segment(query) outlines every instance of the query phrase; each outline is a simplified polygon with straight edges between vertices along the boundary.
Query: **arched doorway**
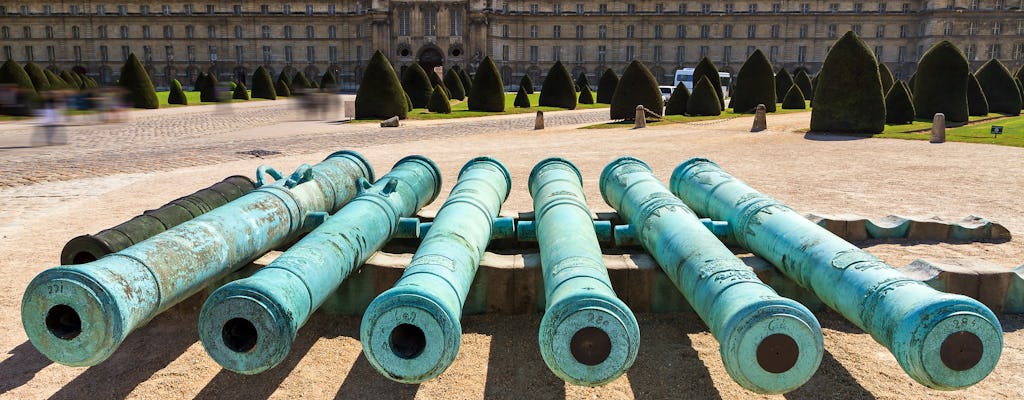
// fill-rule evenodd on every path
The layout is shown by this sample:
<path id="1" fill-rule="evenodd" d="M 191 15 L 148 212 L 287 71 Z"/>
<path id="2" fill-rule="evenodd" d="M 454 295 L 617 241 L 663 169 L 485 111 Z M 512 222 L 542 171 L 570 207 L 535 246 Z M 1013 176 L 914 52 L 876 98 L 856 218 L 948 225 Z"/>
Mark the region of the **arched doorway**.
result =
<path id="1" fill-rule="evenodd" d="M 434 67 L 441 66 L 444 61 L 444 55 L 438 48 L 430 46 L 432 47 L 426 47 L 420 51 L 417 61 L 425 71 L 432 71 Z"/>

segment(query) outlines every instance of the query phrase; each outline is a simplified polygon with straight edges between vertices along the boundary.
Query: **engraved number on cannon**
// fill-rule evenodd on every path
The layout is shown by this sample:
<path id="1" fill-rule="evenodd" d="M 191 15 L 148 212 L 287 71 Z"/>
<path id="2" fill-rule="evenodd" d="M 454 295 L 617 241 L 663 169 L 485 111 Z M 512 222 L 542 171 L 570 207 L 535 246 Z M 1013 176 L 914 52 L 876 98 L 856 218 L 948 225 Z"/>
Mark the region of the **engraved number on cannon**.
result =
<path id="1" fill-rule="evenodd" d="M 47 288 L 48 288 L 48 294 L 51 295 L 59 294 L 63 292 L 63 285 L 61 284 L 57 284 L 53 285 L 49 285 Z"/>
<path id="2" fill-rule="evenodd" d="M 589 313 L 588 316 L 588 322 L 592 323 L 593 324 L 607 327 L 609 325 L 609 321 L 605 319 L 604 319 L 602 315 L 596 315 L 593 313 Z"/>
<path id="3" fill-rule="evenodd" d="M 974 327 L 978 321 L 964 317 L 963 318 L 957 319 L 953 321 L 954 329 L 965 329 L 969 327 Z"/>

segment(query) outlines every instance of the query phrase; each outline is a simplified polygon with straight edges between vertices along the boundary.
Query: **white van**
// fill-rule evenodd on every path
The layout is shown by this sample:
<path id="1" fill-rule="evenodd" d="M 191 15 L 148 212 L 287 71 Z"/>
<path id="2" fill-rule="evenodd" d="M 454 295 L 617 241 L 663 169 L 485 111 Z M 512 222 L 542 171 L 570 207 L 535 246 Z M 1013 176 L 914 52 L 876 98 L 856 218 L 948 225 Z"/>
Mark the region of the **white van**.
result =
<path id="1" fill-rule="evenodd" d="M 686 88 L 692 92 L 694 83 L 693 80 L 693 76 L 694 68 L 686 68 L 675 71 L 673 86 L 679 85 L 679 82 L 683 82 Z M 729 88 L 731 85 L 731 74 L 727 72 L 719 72 L 719 76 L 721 81 L 722 87 L 723 97 L 728 98 L 729 96 Z"/>

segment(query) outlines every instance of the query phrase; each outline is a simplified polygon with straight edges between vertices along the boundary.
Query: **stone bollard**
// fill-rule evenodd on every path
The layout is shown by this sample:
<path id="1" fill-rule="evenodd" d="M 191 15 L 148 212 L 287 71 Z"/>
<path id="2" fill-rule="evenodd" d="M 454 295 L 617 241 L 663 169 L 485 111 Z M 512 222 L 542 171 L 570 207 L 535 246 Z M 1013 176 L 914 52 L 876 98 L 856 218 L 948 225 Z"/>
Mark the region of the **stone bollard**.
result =
<path id="1" fill-rule="evenodd" d="M 643 105 L 637 105 L 636 107 L 635 122 L 634 129 L 645 128 L 646 126 L 646 117 Z"/>
<path id="2" fill-rule="evenodd" d="M 342 106 L 342 117 L 344 118 L 355 119 L 355 102 L 350 100 L 346 101 L 343 101 Z"/>
<path id="3" fill-rule="evenodd" d="M 931 134 L 930 143 L 945 143 L 945 115 L 942 113 L 936 113 L 934 116 L 932 129 Z"/>
<path id="4" fill-rule="evenodd" d="M 537 111 L 536 116 L 535 125 L 534 129 L 536 130 L 540 130 L 544 129 L 544 116 L 543 111 Z"/>
<path id="5" fill-rule="evenodd" d="M 381 122 L 380 125 L 382 127 L 398 127 L 399 125 L 399 116 L 395 116 Z"/>
<path id="6" fill-rule="evenodd" d="M 758 104 L 756 108 L 755 116 L 753 124 L 750 132 L 759 132 L 767 129 L 766 114 L 766 106 L 763 104 Z"/>

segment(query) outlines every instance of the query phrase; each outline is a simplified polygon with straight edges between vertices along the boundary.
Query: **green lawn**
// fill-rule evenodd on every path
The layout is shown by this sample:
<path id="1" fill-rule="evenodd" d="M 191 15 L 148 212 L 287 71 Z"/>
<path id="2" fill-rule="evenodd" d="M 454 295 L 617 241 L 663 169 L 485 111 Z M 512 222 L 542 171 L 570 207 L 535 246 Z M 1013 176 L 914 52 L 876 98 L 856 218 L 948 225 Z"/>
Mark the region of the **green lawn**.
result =
<path id="1" fill-rule="evenodd" d="M 717 120 L 749 116 L 754 114 L 742 114 L 731 111 L 731 109 L 727 109 L 717 116 L 693 116 L 671 115 L 665 116 L 661 121 L 651 121 L 647 122 L 647 126 L 653 126 L 711 120 Z M 630 120 L 626 121 L 617 121 L 587 126 L 580 129 L 604 129 L 630 127 L 634 125 L 634 121 Z M 768 113 L 769 116 L 775 114 L 784 114 L 810 111 L 809 105 L 808 108 L 803 110 L 796 109 L 790 110 L 784 110 L 778 107 L 776 111 L 772 113 Z"/>
<path id="2" fill-rule="evenodd" d="M 965 126 L 946 129 L 946 141 L 992 144 L 1019 147 L 1024 147 L 1024 116 L 998 118 L 1000 114 L 990 114 L 986 117 L 970 117 L 970 121 L 979 121 Z M 916 121 L 912 124 L 906 125 L 887 125 L 885 131 L 881 134 L 871 136 L 877 138 L 887 138 L 917 140 L 930 140 L 931 121 Z M 992 125 L 1003 126 L 1003 133 L 997 137 L 990 133 Z"/>
<path id="3" fill-rule="evenodd" d="M 516 94 L 510 93 L 505 93 L 505 108 L 504 112 L 492 112 L 468 111 L 468 101 L 461 101 L 455 100 L 451 102 L 452 114 L 431 113 L 424 108 L 416 108 L 408 113 L 407 119 L 412 120 L 424 120 L 447 119 L 474 117 L 497 115 L 531 113 L 538 111 L 560 111 L 566 109 L 555 107 L 542 107 L 536 106 L 539 100 L 539 92 L 528 95 L 530 102 L 533 107 L 527 108 L 519 108 L 513 106 Z M 608 104 L 577 104 L 577 109 L 607 108 Z M 365 122 L 375 122 L 380 119 L 372 118 L 357 120 Z M 596 98 L 596 91 L 594 95 Z"/>
<path id="4" fill-rule="evenodd" d="M 218 104 L 214 102 L 200 102 L 200 92 L 196 91 L 184 91 L 189 106 L 190 105 L 207 105 Z M 183 105 L 169 104 L 167 102 L 169 91 L 158 91 L 157 96 L 160 103 L 160 108 L 175 107 L 179 107 Z M 251 101 L 261 101 L 267 99 L 257 98 L 251 98 Z M 246 100 L 238 100 L 232 99 L 232 102 L 242 102 Z M 251 97 L 251 90 L 250 93 L 250 97 Z"/>

